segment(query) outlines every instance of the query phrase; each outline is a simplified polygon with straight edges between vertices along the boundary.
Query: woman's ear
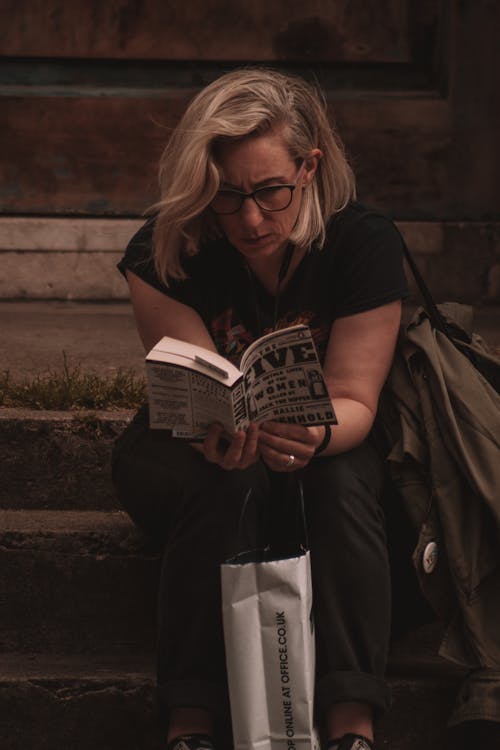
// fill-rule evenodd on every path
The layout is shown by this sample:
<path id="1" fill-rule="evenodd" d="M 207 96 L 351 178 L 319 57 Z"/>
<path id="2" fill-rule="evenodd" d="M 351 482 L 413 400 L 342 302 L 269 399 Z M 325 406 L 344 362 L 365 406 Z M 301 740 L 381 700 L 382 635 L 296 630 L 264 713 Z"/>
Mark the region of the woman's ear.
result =
<path id="1" fill-rule="evenodd" d="M 317 169 L 320 161 L 323 155 L 320 149 L 316 148 L 316 149 L 311 150 L 304 160 L 303 185 L 304 187 L 309 184 L 312 180 Z"/>

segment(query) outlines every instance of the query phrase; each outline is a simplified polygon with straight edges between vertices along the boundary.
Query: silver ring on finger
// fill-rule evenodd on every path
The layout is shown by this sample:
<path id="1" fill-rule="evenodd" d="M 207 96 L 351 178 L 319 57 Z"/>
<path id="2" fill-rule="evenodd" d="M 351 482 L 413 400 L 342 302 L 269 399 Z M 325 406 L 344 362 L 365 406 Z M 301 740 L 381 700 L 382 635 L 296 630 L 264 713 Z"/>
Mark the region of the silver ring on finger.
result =
<path id="1" fill-rule="evenodd" d="M 289 468 L 294 465 L 295 461 L 295 456 L 292 454 L 291 453 L 288 457 L 287 462 L 286 460 L 285 468 Z"/>

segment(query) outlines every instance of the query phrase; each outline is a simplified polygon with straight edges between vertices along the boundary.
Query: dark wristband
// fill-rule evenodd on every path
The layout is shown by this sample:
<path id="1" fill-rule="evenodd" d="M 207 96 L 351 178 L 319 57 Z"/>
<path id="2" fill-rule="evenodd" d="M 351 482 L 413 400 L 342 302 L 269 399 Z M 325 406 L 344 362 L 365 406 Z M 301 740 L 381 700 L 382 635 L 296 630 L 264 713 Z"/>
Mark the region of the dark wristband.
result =
<path id="1" fill-rule="evenodd" d="M 317 455 L 324 451 L 328 445 L 330 441 L 331 435 L 331 428 L 329 424 L 325 424 L 325 433 L 324 437 L 322 441 L 315 450 L 314 455 Z"/>

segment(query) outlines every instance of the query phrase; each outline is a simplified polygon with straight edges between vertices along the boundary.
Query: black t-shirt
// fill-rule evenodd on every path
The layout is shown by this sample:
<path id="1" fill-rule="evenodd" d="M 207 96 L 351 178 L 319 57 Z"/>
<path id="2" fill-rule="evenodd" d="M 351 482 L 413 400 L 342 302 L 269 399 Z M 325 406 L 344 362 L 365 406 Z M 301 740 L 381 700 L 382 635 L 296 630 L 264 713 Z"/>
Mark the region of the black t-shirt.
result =
<path id="1" fill-rule="evenodd" d="M 310 326 L 320 357 L 323 361 L 332 323 L 335 319 L 369 310 L 407 295 L 407 284 L 403 268 L 403 240 L 392 222 L 377 212 L 369 210 L 357 203 L 351 203 L 328 223 L 326 242 L 321 249 L 314 247 L 305 255 L 276 303 L 276 297 L 268 293 L 248 268 L 242 255 L 224 239 L 210 240 L 203 244 L 197 254 L 183 259 L 183 266 L 190 278 L 182 281 L 170 281 L 168 287 L 161 282 L 155 270 L 151 252 L 153 221 L 147 222 L 132 239 L 118 267 L 122 273 L 129 269 L 159 291 L 195 309 L 204 321 L 220 354 L 237 363 L 244 349 L 255 339 L 276 327 L 304 323 Z"/>

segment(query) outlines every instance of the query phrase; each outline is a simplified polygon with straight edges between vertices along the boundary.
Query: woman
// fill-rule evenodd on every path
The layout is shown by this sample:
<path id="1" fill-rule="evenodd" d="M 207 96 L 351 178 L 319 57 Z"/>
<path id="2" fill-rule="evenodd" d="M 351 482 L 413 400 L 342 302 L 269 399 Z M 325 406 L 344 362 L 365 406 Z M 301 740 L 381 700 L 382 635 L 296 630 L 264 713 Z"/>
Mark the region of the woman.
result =
<path id="1" fill-rule="evenodd" d="M 331 429 L 269 422 L 235 434 L 230 442 L 221 439 L 221 426 L 212 424 L 202 445 L 191 445 L 148 430 L 146 410 L 142 410 L 116 445 L 113 476 L 121 499 L 132 518 L 165 546 L 160 591 L 158 674 L 160 703 L 167 718 L 170 748 L 182 741 L 189 750 L 212 746 L 214 716 L 225 706 L 227 695 L 220 607 L 219 565 L 236 552 L 234 539 L 241 504 L 248 488 L 265 504 L 273 480 L 279 473 L 301 471 L 311 552 L 317 647 L 317 708 L 328 748 L 367 750 L 373 746 L 373 717 L 388 707 L 388 691 L 384 678 L 390 623 L 390 588 L 383 515 L 379 503 L 383 469 L 371 435 L 379 394 L 390 367 L 400 321 L 401 299 L 406 293 L 400 235 L 387 219 L 355 203 L 355 182 L 341 144 L 328 121 L 321 96 L 303 80 L 264 69 L 242 69 L 222 76 L 195 96 L 172 135 L 160 163 L 161 197 L 155 215 L 132 240 L 119 267 L 127 278 L 138 330 L 147 351 L 165 334 L 212 349 L 236 362 L 249 342 L 275 327 L 307 322 L 313 333 L 339 424 Z"/>

